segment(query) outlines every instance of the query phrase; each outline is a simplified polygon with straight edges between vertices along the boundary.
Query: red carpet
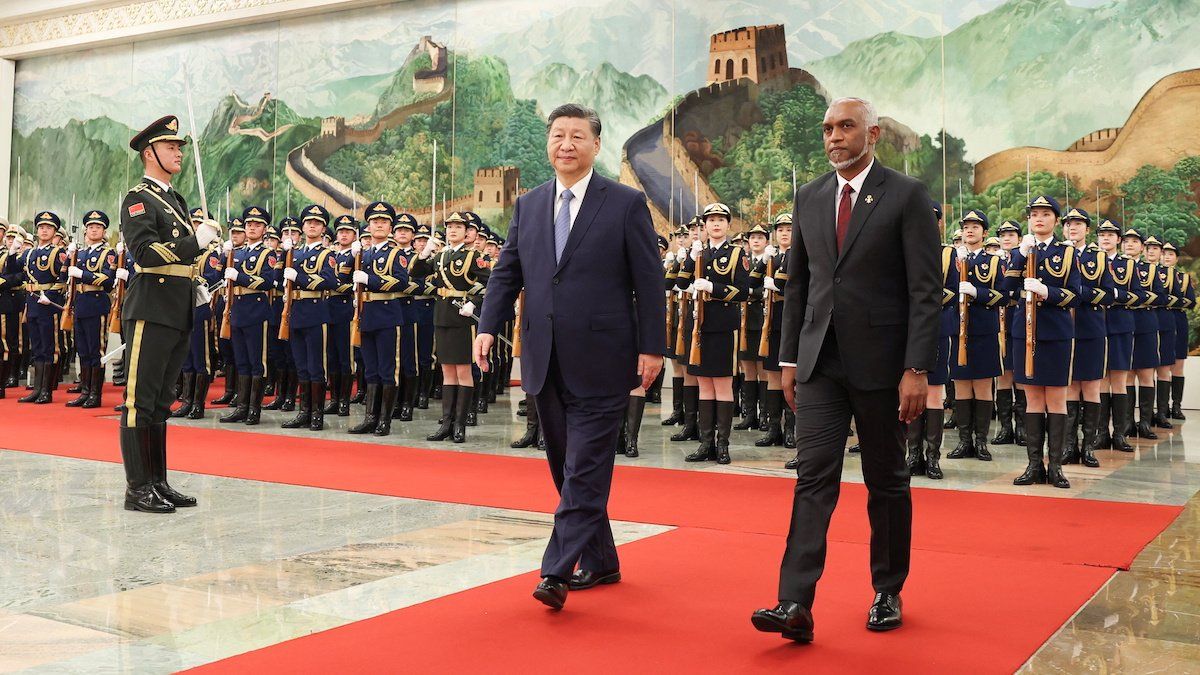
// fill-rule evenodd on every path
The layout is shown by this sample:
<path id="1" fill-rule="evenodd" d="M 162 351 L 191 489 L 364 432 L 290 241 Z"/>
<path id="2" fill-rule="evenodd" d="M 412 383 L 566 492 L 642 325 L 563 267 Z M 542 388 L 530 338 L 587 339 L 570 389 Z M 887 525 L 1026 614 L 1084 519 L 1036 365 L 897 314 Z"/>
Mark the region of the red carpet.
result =
<path id="1" fill-rule="evenodd" d="M 621 548 L 625 582 L 571 595 L 562 613 L 549 612 L 530 597 L 537 576 L 521 576 L 227 659 L 196 669 L 202 673 L 452 672 L 537 673 L 687 672 L 726 673 L 757 671 L 816 673 L 895 672 L 1011 673 L 1018 668 L 1057 628 L 1107 580 L 1112 570 L 1055 563 L 918 551 L 904 596 L 905 626 L 899 631 L 877 635 L 864 629 L 865 611 L 871 600 L 866 546 L 833 543 L 815 608 L 815 643 L 804 647 L 754 630 L 748 621 L 751 611 L 773 601 L 782 537 L 685 528 L 626 545 Z"/>

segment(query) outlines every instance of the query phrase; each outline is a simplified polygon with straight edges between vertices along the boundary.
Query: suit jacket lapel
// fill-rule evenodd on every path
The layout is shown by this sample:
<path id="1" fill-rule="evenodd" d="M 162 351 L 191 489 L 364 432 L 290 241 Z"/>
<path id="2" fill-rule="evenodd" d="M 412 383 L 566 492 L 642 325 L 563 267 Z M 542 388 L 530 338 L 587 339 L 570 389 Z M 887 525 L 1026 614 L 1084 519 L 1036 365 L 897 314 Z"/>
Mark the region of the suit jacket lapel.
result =
<path id="1" fill-rule="evenodd" d="M 821 243 L 830 260 L 836 260 L 837 256 L 836 245 L 836 214 L 833 208 L 837 182 L 835 174 L 831 172 L 828 176 L 828 180 L 820 188 L 814 198 L 820 206 L 817 211 L 820 215 L 814 228 L 810 228 L 810 232 L 814 231 L 821 239 Z"/>
<path id="2" fill-rule="evenodd" d="M 591 225 L 602 205 L 606 195 L 606 179 L 597 174 L 593 174 L 574 223 L 572 227 L 561 259 L 556 270 L 561 270 L 577 247 Z M 553 225 L 551 231 L 551 240 L 553 243 Z M 553 255 L 553 245 L 551 251 Z"/>
<path id="3" fill-rule="evenodd" d="M 885 175 L 881 164 L 877 160 L 863 183 L 862 190 L 855 203 L 852 213 L 846 236 L 837 259 L 837 264 L 841 263 L 876 206 L 884 194 L 883 186 Z"/>
<path id="4" fill-rule="evenodd" d="M 539 235 L 542 239 L 545 249 L 545 255 L 551 260 L 554 256 L 555 251 L 554 240 L 554 221 L 555 179 L 551 178 L 549 182 L 541 185 L 539 194 L 528 194 L 534 214 L 539 213 L 548 214 L 543 233 Z"/>

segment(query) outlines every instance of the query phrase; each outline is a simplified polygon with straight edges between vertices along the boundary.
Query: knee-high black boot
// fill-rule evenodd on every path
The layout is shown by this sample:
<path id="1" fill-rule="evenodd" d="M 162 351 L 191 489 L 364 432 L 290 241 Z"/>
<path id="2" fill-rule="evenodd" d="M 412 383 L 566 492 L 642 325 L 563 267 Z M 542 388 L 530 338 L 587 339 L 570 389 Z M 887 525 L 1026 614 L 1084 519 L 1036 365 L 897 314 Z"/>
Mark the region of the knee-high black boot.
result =
<path id="1" fill-rule="evenodd" d="M 322 405 L 322 413 L 332 415 L 337 413 L 339 404 L 339 397 L 341 389 L 341 383 L 343 375 L 341 372 L 333 372 L 329 374 L 329 399 L 328 403 Z"/>
<path id="2" fill-rule="evenodd" d="M 524 435 L 518 440 L 513 442 L 510 447 L 515 448 L 525 448 L 530 447 L 538 442 L 540 434 L 536 404 L 534 400 L 533 396 L 527 394 L 525 399 L 527 412 L 526 419 L 526 430 Z"/>
<path id="3" fill-rule="evenodd" d="M 1081 461 L 1083 465 L 1093 468 L 1099 467 L 1099 462 L 1094 454 L 1099 438 L 1099 426 L 1101 414 L 1101 404 L 1097 402 L 1091 402 L 1083 401 L 1082 406 L 1082 436 Z"/>
<path id="4" fill-rule="evenodd" d="M 444 385 L 441 393 L 442 411 L 442 418 L 439 428 L 432 434 L 425 438 L 429 441 L 442 441 L 450 438 L 453 434 L 453 430 L 456 399 L 459 389 L 458 385 Z"/>
<path id="5" fill-rule="evenodd" d="M 195 403 L 195 385 L 196 373 L 183 373 L 183 387 L 181 392 L 182 400 L 180 407 L 172 411 L 169 416 L 173 418 L 180 418 L 187 417 L 190 413 Z"/>
<path id="6" fill-rule="evenodd" d="M 1013 393 L 1011 389 L 999 389 L 996 393 L 995 405 L 999 430 L 991 440 L 991 445 L 1005 445 L 1014 443 L 1013 418 Z"/>
<path id="7" fill-rule="evenodd" d="M 41 389 L 44 378 L 44 372 L 47 368 L 48 364 L 44 362 L 35 362 L 33 365 L 34 370 L 31 383 L 32 387 L 29 393 L 18 399 L 18 403 L 34 403 L 41 395 Z"/>
<path id="8" fill-rule="evenodd" d="M 350 400 L 350 403 L 357 404 L 361 404 L 365 402 L 365 393 L 366 389 L 365 374 L 365 369 L 360 368 L 354 376 L 353 381 L 357 384 L 355 393 Z"/>
<path id="9" fill-rule="evenodd" d="M 796 439 L 796 420 L 794 411 L 785 404 L 782 407 L 782 413 L 783 421 L 782 425 L 783 439 L 783 447 L 794 450 L 797 446 Z M 780 391 L 780 397 L 782 398 L 784 392 Z"/>
<path id="10" fill-rule="evenodd" d="M 1079 464 L 1079 450 L 1078 425 L 1081 420 L 1080 415 L 1080 408 L 1081 406 L 1079 401 L 1068 401 L 1067 405 L 1065 441 L 1064 447 L 1063 464 Z"/>
<path id="11" fill-rule="evenodd" d="M 65 404 L 68 407 L 81 407 L 87 400 L 90 394 L 91 386 L 91 372 L 90 368 L 81 366 L 79 370 L 79 377 L 78 396 Z"/>
<path id="12" fill-rule="evenodd" d="M 1171 382 L 1168 380 L 1156 380 L 1156 410 L 1152 418 L 1153 426 L 1164 429 L 1172 429 L 1173 425 L 1167 420 L 1170 412 L 1170 392 Z"/>
<path id="13" fill-rule="evenodd" d="M 193 403 L 191 410 L 186 419 L 203 419 L 204 417 L 206 402 L 211 382 L 210 376 L 206 373 L 199 373 L 196 377 L 194 386 Z"/>
<path id="14" fill-rule="evenodd" d="M 661 422 L 661 426 L 671 426 L 684 423 L 684 377 L 672 377 L 671 388 L 672 386 L 672 414 L 667 418 Z"/>
<path id="15" fill-rule="evenodd" d="M 648 403 L 657 404 L 661 404 L 661 393 L 665 378 L 665 369 L 661 369 L 658 374 L 647 393 L 646 399 Z"/>
<path id="16" fill-rule="evenodd" d="M 418 388 L 418 380 L 416 375 L 405 377 L 403 390 L 401 394 L 400 409 L 400 413 L 398 417 L 399 421 L 412 421 L 415 407 Z"/>
<path id="17" fill-rule="evenodd" d="M 351 434 L 362 434 L 373 433 L 378 424 L 381 411 L 381 389 L 380 385 L 373 383 L 367 385 L 363 392 L 366 410 L 363 422 L 346 430 Z"/>
<path id="18" fill-rule="evenodd" d="M 466 428 L 468 425 L 468 420 L 474 411 L 473 406 L 474 397 L 471 388 L 467 388 L 460 385 L 457 390 L 454 413 L 452 442 L 457 443 L 464 443 L 466 439 Z"/>
<path id="19" fill-rule="evenodd" d="M 957 427 L 959 422 L 958 417 L 956 413 L 957 409 L 955 405 L 957 399 L 956 396 L 955 386 L 953 381 L 948 381 L 945 386 L 945 408 L 949 410 L 950 414 L 944 423 L 944 429 L 953 429 Z"/>
<path id="20" fill-rule="evenodd" d="M 715 461 L 717 457 L 715 441 L 715 418 L 716 400 L 705 399 L 698 402 L 697 418 L 700 445 L 696 451 L 686 456 L 684 461 L 691 462 Z"/>
<path id="21" fill-rule="evenodd" d="M 927 420 L 927 415 L 923 415 L 907 423 L 905 432 L 907 453 L 906 460 L 909 476 L 923 475 L 926 469 L 924 447 L 924 441 L 926 433 L 925 425 Z"/>
<path id="22" fill-rule="evenodd" d="M 1181 405 L 1184 389 L 1185 376 L 1172 376 L 1170 383 L 1172 403 L 1170 409 L 1170 418 L 1180 421 L 1187 420 L 1182 411 Z"/>
<path id="23" fill-rule="evenodd" d="M 1127 437 L 1135 438 L 1139 436 L 1138 431 L 1137 419 L 1138 405 L 1137 401 L 1138 389 L 1136 386 L 1126 386 L 1127 428 L 1123 434 Z"/>
<path id="24" fill-rule="evenodd" d="M 741 389 L 744 414 L 743 420 L 732 428 L 739 430 L 757 429 L 758 425 L 758 385 L 757 381 L 743 381 Z"/>
<path id="25" fill-rule="evenodd" d="M 684 413 L 683 428 L 671 436 L 669 440 L 679 442 L 693 440 L 698 440 L 700 436 L 698 425 L 699 391 L 698 386 L 692 386 L 684 385 Z"/>
<path id="26" fill-rule="evenodd" d="M 311 382 L 300 382 L 300 401 L 299 410 L 294 418 L 282 424 L 281 427 L 286 429 L 299 428 L 307 428 L 311 422 L 314 403 L 311 398 Z M 315 406 L 320 407 L 319 401 Z"/>
<path id="27" fill-rule="evenodd" d="M 1021 486 L 1046 483 L 1046 471 L 1043 461 L 1043 443 L 1045 439 L 1045 432 L 1046 416 L 1041 413 L 1027 413 L 1024 422 L 1028 464 L 1023 474 L 1013 481 L 1014 485 Z"/>
<path id="28" fill-rule="evenodd" d="M 944 431 L 944 421 L 945 411 L 942 407 L 934 409 L 926 409 L 924 425 L 925 429 L 925 473 L 928 478 L 938 481 L 944 477 L 939 463 L 940 453 Z"/>
<path id="29" fill-rule="evenodd" d="M 223 386 L 223 395 L 211 401 L 212 405 L 229 405 L 234 399 L 236 394 L 238 379 L 235 366 L 231 363 L 225 365 L 225 370 Z"/>
<path id="30" fill-rule="evenodd" d="M 627 405 L 625 424 L 625 442 L 623 450 L 626 457 L 635 458 L 639 456 L 638 439 L 647 398 L 636 396 L 631 396 Z"/>
<path id="31" fill-rule="evenodd" d="M 1015 444 L 1022 446 L 1026 445 L 1025 438 L 1025 427 L 1027 407 L 1027 402 L 1026 395 L 1023 389 L 1016 389 L 1014 395 L 1014 440 Z"/>
<path id="32" fill-rule="evenodd" d="M 768 422 L 768 434 L 755 442 L 755 447 L 769 447 L 783 445 L 784 437 L 782 429 L 782 412 L 784 405 L 783 394 L 781 390 L 768 390 L 766 394 L 766 415 Z"/>
<path id="33" fill-rule="evenodd" d="M 219 423 L 229 423 L 244 422 L 247 417 L 249 409 L 251 377 L 247 375 L 239 375 L 236 385 L 237 389 L 235 394 L 236 406 L 228 413 L 219 419 Z"/>
<path id="34" fill-rule="evenodd" d="M 1065 489 L 1071 487 L 1062 470 L 1062 462 L 1066 437 L 1067 415 L 1058 413 L 1048 413 L 1046 418 L 1047 451 L 1048 457 L 1047 482 L 1057 488 Z"/>
<path id="35" fill-rule="evenodd" d="M 767 411 L 768 403 L 768 393 L 769 389 L 767 380 L 759 380 L 756 384 L 759 407 L 758 415 L 759 423 L 758 430 L 765 433 L 770 429 L 769 415 Z"/>
<path id="36" fill-rule="evenodd" d="M 730 401 L 716 401 L 715 406 L 715 450 L 717 463 L 724 465 L 731 463 L 731 457 L 729 453 L 729 442 L 734 412 L 734 403 Z"/>
<path id="37" fill-rule="evenodd" d="M 310 398 L 312 402 L 310 421 L 309 427 L 310 431 L 319 431 L 323 430 L 324 412 L 325 408 L 322 404 L 325 400 L 327 391 L 325 380 L 315 381 L 310 384 Z"/>
<path id="38" fill-rule="evenodd" d="M 954 450 L 946 455 L 947 459 L 957 459 L 971 457 L 975 454 L 972 428 L 974 419 L 972 413 L 974 399 L 957 399 L 954 404 L 954 416 L 957 421 L 957 426 L 959 433 L 959 443 Z"/>
<path id="39" fill-rule="evenodd" d="M 993 401 L 974 399 L 972 406 L 972 430 L 974 437 L 974 456 L 981 461 L 992 461 L 992 456 L 987 446 L 987 434 L 993 410 Z"/>
<path id="40" fill-rule="evenodd" d="M 261 417 L 262 403 L 264 396 L 265 378 L 261 377 L 252 377 L 251 382 L 249 406 L 245 422 L 246 425 L 255 425 L 259 424 Z"/>
<path id="41" fill-rule="evenodd" d="M 1147 387 L 1139 386 L 1137 389 L 1139 414 L 1137 426 L 1137 434 L 1139 438 L 1154 439 L 1158 439 L 1157 434 L 1152 431 L 1152 421 L 1154 416 L 1155 392 L 1155 388 L 1151 386 Z"/>
<path id="42" fill-rule="evenodd" d="M 1128 418 L 1130 407 L 1128 401 L 1128 395 L 1124 393 L 1113 393 L 1111 397 L 1112 430 L 1111 443 L 1112 449 L 1123 452 L 1133 452 L 1134 448 L 1129 444 L 1126 438 L 1126 431 L 1129 425 Z"/>
<path id="43" fill-rule="evenodd" d="M 1097 437 L 1095 443 L 1095 449 L 1107 449 L 1112 447 L 1112 440 L 1109 430 L 1110 422 L 1112 415 L 1112 395 L 1109 393 L 1100 393 L 1098 426 L 1097 429 Z"/>
<path id="44" fill-rule="evenodd" d="M 398 387 L 391 385 L 383 385 L 381 394 L 380 413 L 376 427 L 372 433 L 377 436 L 385 436 L 390 434 L 390 429 L 392 417 L 391 412 L 396 402 L 397 397 Z"/>
<path id="45" fill-rule="evenodd" d="M 351 373 L 346 372 L 342 374 L 341 386 L 338 398 L 337 416 L 342 417 L 349 417 L 349 408 L 351 401 L 351 389 L 354 384 L 355 380 Z"/>
<path id="46" fill-rule="evenodd" d="M 151 467 L 151 429 L 147 426 L 140 427 L 121 427 L 119 433 L 121 450 L 127 482 L 124 504 L 126 510 L 150 513 L 172 513 L 176 508 L 154 489 L 154 478 Z"/>

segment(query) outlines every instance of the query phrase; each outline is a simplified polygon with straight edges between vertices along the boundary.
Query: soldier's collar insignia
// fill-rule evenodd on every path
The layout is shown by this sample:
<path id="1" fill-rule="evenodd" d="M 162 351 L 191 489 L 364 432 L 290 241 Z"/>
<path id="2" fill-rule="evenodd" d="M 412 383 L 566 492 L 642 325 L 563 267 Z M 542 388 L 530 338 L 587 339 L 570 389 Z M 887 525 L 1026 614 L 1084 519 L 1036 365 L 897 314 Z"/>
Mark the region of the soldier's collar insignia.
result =
<path id="1" fill-rule="evenodd" d="M 177 119 L 173 118 L 166 124 L 166 128 L 172 131 L 178 131 L 178 123 Z"/>
<path id="2" fill-rule="evenodd" d="M 869 194 L 864 197 L 864 201 L 868 204 L 871 204 L 874 200 L 874 196 Z"/>

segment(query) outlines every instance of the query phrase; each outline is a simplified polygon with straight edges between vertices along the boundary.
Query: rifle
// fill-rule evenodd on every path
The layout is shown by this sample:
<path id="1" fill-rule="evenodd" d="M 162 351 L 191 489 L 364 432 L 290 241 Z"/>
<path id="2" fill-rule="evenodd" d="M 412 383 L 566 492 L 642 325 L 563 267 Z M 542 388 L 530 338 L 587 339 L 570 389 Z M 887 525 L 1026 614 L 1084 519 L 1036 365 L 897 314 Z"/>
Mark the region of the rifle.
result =
<path id="1" fill-rule="evenodd" d="M 233 302 L 234 290 L 234 283 L 227 283 L 225 295 L 225 303 L 219 337 L 225 339 L 231 339 L 231 311 Z M 232 245 L 227 255 L 225 269 L 228 270 L 234 266 L 234 257 Z"/>
<path id="2" fill-rule="evenodd" d="M 689 365 L 701 365 L 701 328 L 703 323 L 705 294 L 697 291 L 693 301 L 693 323 L 691 341 L 691 348 L 689 356 Z M 695 280 L 703 279 L 704 262 L 702 249 L 696 256 Z"/>
<path id="3" fill-rule="evenodd" d="M 676 323 L 675 347 L 674 351 L 678 359 L 683 359 L 686 345 L 685 338 L 687 311 L 688 306 L 684 293 L 678 293 L 677 315 L 678 319 Z"/>
<path id="4" fill-rule="evenodd" d="M 748 347 L 748 341 L 746 336 L 747 328 L 747 317 L 750 306 L 750 301 L 748 300 L 742 305 L 741 320 L 739 330 L 739 342 L 738 349 L 741 353 L 747 351 Z"/>
<path id="5" fill-rule="evenodd" d="M 70 277 L 68 282 L 63 314 L 60 324 L 60 328 L 65 331 L 69 331 L 73 329 L 74 315 L 74 302 L 76 291 L 76 278 Z M 79 251 L 78 247 L 72 256 L 71 262 L 71 266 L 76 267 L 78 266 Z"/>
<path id="6" fill-rule="evenodd" d="M 117 278 L 114 297 L 108 325 L 108 332 L 113 333 L 121 333 L 121 319 L 125 290 L 125 281 Z M 123 249 L 119 261 L 121 268 L 124 268 L 124 253 Z"/>
<path id="7" fill-rule="evenodd" d="M 1025 349 L 1025 374 L 1027 378 L 1034 374 L 1034 358 L 1036 342 L 1035 338 L 1036 324 L 1036 300 L 1033 292 L 1025 290 L 1025 338 L 1026 342 Z M 1025 262 L 1025 271 L 1024 278 L 1029 279 L 1037 278 L 1037 254 L 1035 248 L 1031 248 Z"/>
<path id="8" fill-rule="evenodd" d="M 361 312 L 364 300 L 362 285 L 356 283 L 354 286 L 354 313 L 351 324 L 351 332 L 350 341 L 352 346 L 361 346 L 361 338 L 362 340 L 360 325 Z M 361 250 L 356 254 L 354 270 L 356 272 L 361 271 L 361 265 L 362 251 Z"/>
<path id="9" fill-rule="evenodd" d="M 967 365 L 967 339 L 969 308 L 969 301 L 966 294 L 959 292 L 959 315 L 958 354 L 957 363 L 959 367 Z M 956 263 L 960 281 L 965 281 L 967 276 L 967 261 L 965 257 L 958 257 Z"/>
<path id="10" fill-rule="evenodd" d="M 278 336 L 280 340 L 290 340 L 290 316 L 292 305 L 292 294 L 293 286 L 291 281 L 285 281 L 284 288 L 285 295 Z M 286 253 L 284 269 L 288 269 L 292 268 L 293 262 L 293 249 L 289 248 Z"/>
<path id="11" fill-rule="evenodd" d="M 774 298 L 771 291 L 764 289 L 764 320 L 758 350 L 759 356 L 765 358 L 769 355 L 769 337 L 772 318 Z M 774 266 L 775 260 L 773 256 L 768 259 L 765 278 L 773 278 L 774 274 Z"/>
<path id="12" fill-rule="evenodd" d="M 515 358 L 521 356 L 521 348 L 522 344 L 521 337 L 521 320 L 524 310 L 525 292 L 522 290 L 519 294 L 517 303 L 516 314 L 514 318 L 514 331 L 512 349 L 512 356 Z"/>

